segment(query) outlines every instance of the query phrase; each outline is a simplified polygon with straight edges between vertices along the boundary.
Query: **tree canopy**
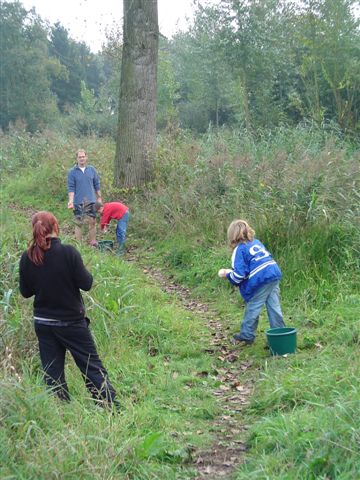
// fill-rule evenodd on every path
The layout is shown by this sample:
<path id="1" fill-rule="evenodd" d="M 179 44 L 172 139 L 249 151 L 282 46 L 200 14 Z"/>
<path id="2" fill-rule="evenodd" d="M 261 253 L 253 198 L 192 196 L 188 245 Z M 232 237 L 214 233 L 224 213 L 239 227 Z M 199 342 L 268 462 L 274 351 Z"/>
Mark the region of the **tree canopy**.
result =
<path id="1" fill-rule="evenodd" d="M 359 18 L 356 12 L 357 0 L 305 0 L 301 2 L 285 0 L 219 0 L 210 4 L 200 0 L 194 5 L 194 17 L 186 30 L 177 32 L 171 39 L 160 37 L 158 73 L 158 93 L 157 126 L 164 129 L 173 124 L 199 132 L 205 131 L 210 125 L 245 128 L 249 130 L 270 129 L 279 125 L 295 125 L 301 122 L 314 122 L 319 125 L 333 125 L 344 134 L 359 134 L 360 82 L 360 43 Z M 20 119 L 32 131 L 51 125 L 65 115 L 68 127 L 80 134 L 94 133 L 115 135 L 119 96 L 121 60 L 123 45 L 121 27 L 108 36 L 108 40 L 101 53 L 93 54 L 87 45 L 74 41 L 62 24 L 47 25 L 34 10 L 28 11 L 18 2 L 3 2 L 0 14 L 0 29 L 2 52 L 0 67 L 0 128 L 5 129 Z M 86 118 L 82 106 L 86 90 L 92 94 L 92 107 L 87 101 Z"/>

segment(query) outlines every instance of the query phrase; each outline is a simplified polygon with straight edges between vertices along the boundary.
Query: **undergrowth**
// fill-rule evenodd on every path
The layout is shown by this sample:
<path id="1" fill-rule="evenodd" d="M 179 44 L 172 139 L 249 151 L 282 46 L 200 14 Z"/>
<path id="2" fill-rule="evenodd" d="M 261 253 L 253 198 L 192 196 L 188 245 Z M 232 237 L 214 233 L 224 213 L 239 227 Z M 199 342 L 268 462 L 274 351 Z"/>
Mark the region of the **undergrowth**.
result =
<path id="1" fill-rule="evenodd" d="M 216 309 L 222 322 L 237 332 L 241 320 L 243 304 L 237 291 L 217 278 L 217 269 L 229 265 L 231 253 L 226 244 L 226 228 L 233 218 L 246 218 L 278 262 L 284 274 L 281 284 L 283 310 L 287 324 L 298 328 L 298 354 L 284 358 L 271 358 L 263 348 L 268 321 L 262 313 L 255 345 L 240 352 L 239 361 L 250 357 L 257 368 L 252 374 L 257 386 L 244 421 L 250 425 L 246 460 L 233 476 L 238 479 L 352 479 L 360 469 L 358 454 L 359 424 L 356 414 L 360 400 L 358 351 L 360 340 L 359 252 L 360 238 L 359 154 L 356 146 L 316 129 L 299 128 L 256 137 L 240 132 L 209 132 L 200 139 L 180 131 L 159 140 L 154 181 L 145 191 L 116 190 L 112 185 L 113 144 L 107 139 L 69 139 L 50 132 L 40 137 L 15 131 L 2 139 L 1 167 L 3 175 L 2 196 L 2 233 L 0 282 L 3 317 L 1 321 L 2 375 L 1 404 L 1 452 L 4 478 L 132 478 L 192 478 L 191 451 L 195 445 L 210 445 L 209 421 L 219 413 L 209 393 L 215 381 L 215 373 L 203 379 L 196 371 L 213 371 L 214 365 L 203 352 L 210 340 L 202 321 L 179 308 L 144 277 L 140 268 L 81 247 L 85 259 L 96 280 L 93 290 L 85 297 L 99 351 L 123 402 L 124 413 L 115 418 L 97 410 L 87 397 L 77 369 L 69 362 L 67 369 L 74 402 L 67 406 L 60 405 L 44 391 L 31 321 L 31 304 L 20 298 L 17 289 L 17 261 L 28 240 L 30 214 L 37 209 L 50 209 L 58 216 L 66 240 L 71 242 L 72 218 L 66 207 L 65 175 L 74 160 L 75 149 L 86 146 L 90 162 L 99 169 L 104 200 L 119 200 L 130 205 L 129 244 L 137 247 L 141 266 L 152 265 L 162 269 L 172 279 L 191 289 L 192 295 Z"/>
<path id="2" fill-rule="evenodd" d="M 197 376 L 197 372 L 212 371 L 211 360 L 203 354 L 204 324 L 193 315 L 180 309 L 163 293 L 132 266 L 107 254 L 95 253 L 88 247 L 81 248 L 85 263 L 94 276 L 95 284 L 91 291 L 84 295 L 92 330 L 101 357 L 118 392 L 123 412 L 114 416 L 96 407 L 88 396 L 79 372 L 71 360 L 67 360 L 66 373 L 73 402 L 64 405 L 48 394 L 43 386 L 35 336 L 33 332 L 31 301 L 20 298 L 17 288 L 17 264 L 20 253 L 26 246 L 27 227 L 22 239 L 13 239 L 14 229 L 19 227 L 18 222 L 8 222 L 3 238 L 1 257 L 3 268 L 1 275 L 4 313 L 0 326 L 2 372 L 0 382 L 1 478 L 185 478 L 192 478 L 191 453 L 194 448 L 210 441 L 211 436 L 206 427 L 206 422 L 217 414 L 217 407 L 210 393 L 216 377 L 210 375 L 205 379 Z"/>

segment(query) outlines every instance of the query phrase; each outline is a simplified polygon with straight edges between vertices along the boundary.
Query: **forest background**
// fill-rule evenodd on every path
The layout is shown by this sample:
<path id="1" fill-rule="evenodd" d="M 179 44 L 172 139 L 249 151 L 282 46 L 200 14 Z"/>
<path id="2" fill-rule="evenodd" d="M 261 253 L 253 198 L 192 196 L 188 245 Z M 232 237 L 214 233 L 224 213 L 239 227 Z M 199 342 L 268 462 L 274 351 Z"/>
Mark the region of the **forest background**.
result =
<path id="1" fill-rule="evenodd" d="M 250 2 L 225 0 L 216 5 L 198 6 L 188 31 L 179 32 L 170 39 L 161 36 L 158 81 L 158 129 L 176 125 L 198 132 L 205 132 L 209 126 L 244 127 L 248 130 L 271 129 L 281 125 L 295 126 L 302 122 L 314 123 L 324 126 L 332 125 L 347 134 L 359 132 L 359 22 L 355 14 L 357 1 L 314 1 L 298 2 L 271 0 Z M 0 70 L 1 79 L 0 125 L 3 130 L 22 120 L 30 132 L 53 127 L 79 134 L 115 135 L 118 103 L 121 56 L 121 30 L 109 32 L 107 42 L 99 53 L 92 53 L 87 45 L 71 39 L 65 27 L 60 24 L 50 25 L 41 19 L 34 11 L 26 11 L 19 2 L 12 3 L 2 2 L 0 39 L 2 51 Z"/>
<path id="2" fill-rule="evenodd" d="M 225 361 L 206 352 L 212 339 L 202 318 L 180 307 L 172 295 L 165 294 L 145 275 L 148 268 L 157 268 L 190 291 L 194 299 L 209 304 L 230 334 L 238 330 L 243 305 L 237 293 L 216 277 L 217 269 L 229 264 L 230 251 L 226 248 L 226 228 L 234 217 L 246 217 L 283 269 L 282 300 L 286 322 L 298 329 L 298 354 L 274 360 L 263 349 L 267 319 L 261 316 L 256 346 L 237 353 L 239 361 L 251 364 L 236 387 L 252 386 L 251 402 L 236 420 L 245 427 L 246 451 L 231 475 L 239 479 L 351 479 L 360 471 L 358 448 L 360 440 L 360 395 L 358 350 L 360 342 L 359 247 L 360 243 L 359 144 L 360 62 L 359 21 L 354 12 L 358 2 L 347 0 L 315 0 L 300 2 L 226 0 L 210 6 L 197 5 L 192 26 L 170 39 L 161 38 L 158 79 L 158 144 L 154 160 L 154 180 L 143 189 L 117 189 L 112 185 L 121 62 L 121 32 L 113 31 L 101 52 L 94 55 L 85 44 L 72 41 L 63 25 L 47 25 L 34 11 L 28 12 L 18 3 L 1 2 L 0 33 L 1 219 L 1 309 L 0 472 L 2 478 L 167 478 L 195 478 L 194 450 L 210 448 L 214 439 L 214 421 L 224 412 L 210 391 L 221 386 L 219 375 Z M 78 148 L 84 146 L 101 176 L 104 201 L 120 199 L 129 205 L 132 213 L 128 244 L 136 248 L 137 262 L 118 261 L 109 255 L 78 246 L 95 278 L 95 288 L 85 299 L 99 350 L 120 394 L 125 413 L 115 418 L 97 410 L 86 397 L 80 377 L 71 363 L 66 367 L 74 400 L 69 406 L 60 405 L 43 389 L 36 343 L 31 323 L 31 303 L 20 298 L 17 286 L 18 260 L 29 239 L 29 218 L 34 211 L 47 208 L 60 219 L 63 241 L 73 242 L 72 221 L 66 206 L 66 173 Z"/>

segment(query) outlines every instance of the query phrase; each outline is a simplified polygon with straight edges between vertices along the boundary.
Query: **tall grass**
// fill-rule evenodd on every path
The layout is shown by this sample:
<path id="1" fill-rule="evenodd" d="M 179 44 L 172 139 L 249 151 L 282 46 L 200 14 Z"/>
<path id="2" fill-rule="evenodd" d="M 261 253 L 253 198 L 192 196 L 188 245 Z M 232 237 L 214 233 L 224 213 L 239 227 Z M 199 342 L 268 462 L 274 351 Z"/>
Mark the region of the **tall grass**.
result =
<path id="1" fill-rule="evenodd" d="M 357 353 L 360 339 L 359 254 L 360 237 L 359 154 L 355 146 L 319 129 L 305 127 L 252 136 L 242 131 L 209 131 L 200 139 L 181 131 L 159 140 L 153 184 L 142 191 L 115 190 L 112 181 L 114 144 L 109 140 L 91 137 L 81 141 L 50 132 L 38 137 L 15 131 L 1 139 L 2 190 L 0 298 L 3 314 L 0 325 L 1 359 L 1 476 L 5 478 L 192 478 L 195 474 L 189 463 L 192 446 L 210 444 L 210 420 L 219 412 L 209 392 L 216 381 L 212 374 L 205 378 L 193 374 L 197 371 L 212 371 L 216 366 L 202 353 L 210 340 L 202 321 L 174 305 L 173 299 L 161 292 L 134 266 L 82 246 L 82 253 L 96 280 L 93 290 L 85 297 L 97 344 L 124 406 L 124 414 L 114 418 L 92 406 L 77 370 L 70 361 L 66 369 L 74 401 L 65 407 L 47 394 L 42 385 L 36 342 L 31 324 L 31 303 L 20 298 L 17 288 L 17 263 L 21 251 L 26 247 L 31 213 L 37 209 L 50 209 L 60 218 L 65 241 L 71 241 L 72 219 L 66 207 L 66 171 L 73 163 L 75 149 L 86 146 L 90 160 L 100 171 L 104 201 L 120 200 L 130 205 L 129 244 L 137 244 L 141 264 L 154 264 L 191 289 L 192 294 L 216 307 L 220 320 L 231 330 L 238 330 L 243 306 L 238 294 L 216 276 L 217 269 L 229 264 L 230 252 L 226 245 L 226 230 L 231 219 L 245 217 L 255 228 L 258 236 L 272 252 L 283 270 L 282 301 L 286 322 L 298 328 L 298 354 L 277 360 L 267 357 L 261 341 L 240 354 L 240 359 L 251 357 L 255 365 L 255 393 L 245 420 L 250 426 L 248 459 L 238 470 L 235 478 L 340 478 L 355 478 L 360 468 L 358 453 L 359 363 Z M 268 323 L 264 315 L 260 316 L 259 339 L 263 338 Z"/>
<path id="2" fill-rule="evenodd" d="M 88 396 L 79 372 L 72 361 L 67 361 L 66 372 L 73 401 L 68 405 L 60 403 L 47 392 L 43 386 L 35 336 L 33 331 L 31 301 L 20 298 L 17 287 L 17 266 L 20 253 L 26 246 L 27 227 L 20 241 L 14 242 L 14 229 L 20 227 L 17 222 L 8 222 L 2 234 L 1 270 L 1 286 L 4 293 L 3 312 L 0 327 L 1 369 L 0 384 L 0 423 L 1 429 L 0 478 L 193 478 L 193 469 L 189 464 L 193 447 L 209 443 L 211 436 L 204 424 L 217 413 L 217 407 L 210 393 L 214 378 L 203 379 L 195 375 L 197 371 L 211 371 L 210 359 L 202 354 L 202 339 L 206 335 L 203 323 L 188 312 L 182 311 L 133 267 L 106 254 L 96 253 L 85 246 L 82 251 L 85 262 L 95 277 L 95 287 L 84 296 L 94 335 L 100 355 L 118 392 L 123 412 L 115 416 L 96 407 Z M 204 436 L 196 435 L 199 430 L 204 431 Z"/>
<path id="3" fill-rule="evenodd" d="M 197 371 L 212 371 L 211 360 L 202 353 L 202 340 L 207 335 L 203 321 L 180 309 L 135 267 L 108 255 L 80 246 L 84 260 L 96 280 L 93 289 L 84 296 L 100 355 L 118 392 L 123 412 L 115 416 L 96 408 L 86 392 L 80 373 L 71 360 L 66 363 L 66 373 L 73 401 L 68 405 L 61 404 L 46 391 L 42 383 L 42 375 L 32 323 L 32 302 L 22 299 L 18 291 L 18 260 L 29 239 L 31 214 L 37 209 L 49 209 L 59 216 L 63 241 L 71 243 L 72 219 L 66 208 L 65 171 L 73 162 L 73 148 L 77 143 L 74 138 L 65 151 L 61 150 L 62 139 L 54 136 L 53 142 L 34 166 L 18 165 L 16 177 L 6 163 L 1 192 L 2 198 L 0 296 L 2 314 L 0 322 L 0 474 L 1 478 L 130 478 L 193 478 L 194 470 L 190 463 L 192 450 L 211 441 L 211 434 L 205 425 L 218 411 L 210 392 L 214 377 L 204 379 L 195 375 Z M 11 150 L 12 143 L 20 140 L 7 138 L 3 145 L 8 161 L 16 163 Z M 36 145 L 44 140 L 35 136 L 32 148 L 31 138 L 24 134 L 23 142 L 29 142 L 31 152 L 39 152 Z M 112 147 L 104 142 L 105 149 L 98 145 L 103 160 Z M 95 155 L 98 151 L 93 147 L 89 150 Z"/>
<path id="4" fill-rule="evenodd" d="M 237 137 L 234 132 L 223 132 L 198 140 L 190 138 L 167 140 L 159 148 L 156 184 L 154 191 L 149 193 L 149 198 L 157 206 L 156 213 L 167 219 L 170 226 L 180 222 L 185 219 L 201 221 L 199 230 L 212 239 L 218 240 L 220 231 L 218 225 L 227 225 L 228 219 L 233 218 L 234 214 L 246 216 L 261 228 L 275 230 L 287 234 L 294 230 L 321 223 L 327 224 L 345 222 L 352 223 L 356 217 L 359 221 L 359 153 L 335 138 L 316 132 L 310 133 L 299 129 L 288 133 L 289 139 L 281 130 L 278 136 L 262 139 L 251 144 L 252 151 L 239 132 Z M 166 211 L 170 204 L 172 213 Z M 190 229 L 192 222 L 187 222 Z"/>
<path id="5" fill-rule="evenodd" d="M 332 301 L 337 292 L 331 286 L 340 274 L 347 276 L 347 286 L 354 291 L 357 287 L 360 250 L 360 192 L 359 152 L 353 146 L 321 130 L 300 128 L 288 131 L 281 128 L 276 134 L 255 138 L 238 132 L 210 132 L 201 139 L 195 139 L 182 132 L 177 136 L 160 141 L 156 167 L 156 177 L 153 187 L 135 200 L 137 228 L 143 232 L 146 238 L 158 243 L 158 239 L 171 244 L 171 258 L 176 263 L 191 267 L 193 257 L 211 255 L 211 249 L 221 249 L 226 242 L 226 230 L 233 218 L 245 218 L 255 227 L 256 233 L 277 259 L 285 273 L 285 283 L 294 302 L 307 290 L 307 301 L 320 302 Z"/>
<path id="6" fill-rule="evenodd" d="M 355 418 L 360 399 L 359 362 L 356 354 L 360 333 L 359 261 L 360 257 L 360 187 L 359 152 L 354 146 L 323 131 L 298 128 L 292 131 L 281 130 L 270 136 L 244 137 L 241 132 L 211 132 L 199 140 L 182 134 L 160 145 L 157 168 L 157 178 L 153 189 L 145 194 L 146 206 L 139 200 L 137 215 L 142 215 L 138 224 L 155 248 L 150 255 L 159 265 L 164 258 L 166 267 L 177 280 L 192 288 L 199 297 L 215 303 L 223 321 L 237 330 L 241 319 L 240 300 L 227 285 L 220 284 L 216 276 L 217 269 L 229 264 L 230 251 L 226 251 L 226 229 L 232 218 L 247 218 L 278 261 L 284 273 L 282 284 L 283 306 L 286 322 L 298 328 L 298 354 L 290 358 L 265 360 L 261 344 L 251 351 L 261 371 L 247 420 L 252 426 L 249 441 L 249 459 L 239 468 L 235 478 L 280 479 L 355 478 L 360 467 L 357 451 L 359 421 Z M 267 321 L 262 314 L 258 333 L 261 339 L 267 327 Z"/>

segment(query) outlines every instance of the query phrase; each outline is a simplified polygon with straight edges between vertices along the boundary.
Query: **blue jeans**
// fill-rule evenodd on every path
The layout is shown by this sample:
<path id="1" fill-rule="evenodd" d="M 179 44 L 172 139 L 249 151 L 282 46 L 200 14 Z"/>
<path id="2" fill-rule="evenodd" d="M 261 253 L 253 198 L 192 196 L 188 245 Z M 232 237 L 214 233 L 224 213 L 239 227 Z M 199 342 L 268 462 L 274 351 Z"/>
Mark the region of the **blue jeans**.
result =
<path id="1" fill-rule="evenodd" d="M 120 220 L 119 218 L 116 229 L 116 234 L 117 240 L 120 246 L 122 246 L 125 244 L 127 227 L 129 219 L 129 212 L 127 211 L 123 216 Z"/>
<path id="2" fill-rule="evenodd" d="M 245 312 L 240 331 L 241 339 L 250 341 L 254 341 L 259 318 L 263 306 L 265 303 L 271 328 L 281 327 L 285 326 L 281 310 L 279 294 L 280 294 L 279 283 L 280 282 L 276 281 L 267 284 L 260 288 L 246 305 L 245 308 Z"/>

